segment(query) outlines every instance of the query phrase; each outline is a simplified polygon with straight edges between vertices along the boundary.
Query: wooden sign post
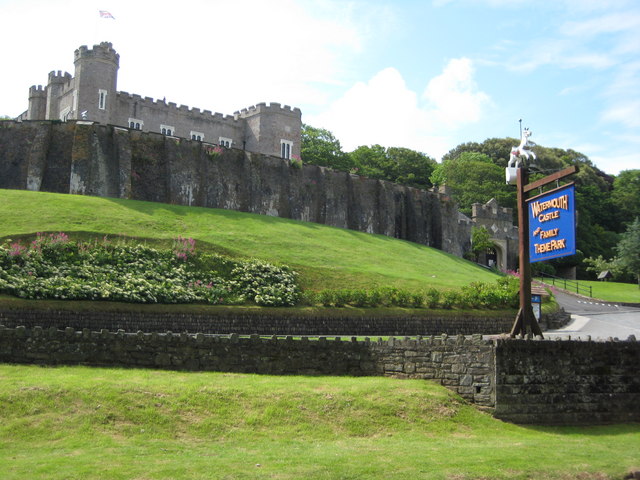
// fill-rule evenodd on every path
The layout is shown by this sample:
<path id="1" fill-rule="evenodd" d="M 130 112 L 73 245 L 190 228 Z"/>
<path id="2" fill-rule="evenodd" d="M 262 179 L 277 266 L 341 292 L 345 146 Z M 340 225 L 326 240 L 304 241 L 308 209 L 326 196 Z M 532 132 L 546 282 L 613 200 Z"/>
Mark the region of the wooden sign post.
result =
<path id="1" fill-rule="evenodd" d="M 519 310 L 510 334 L 511 338 L 518 335 L 525 336 L 529 333 L 542 337 L 542 332 L 533 312 L 531 301 L 531 281 L 530 248 L 529 215 L 527 201 L 527 193 L 533 190 L 578 172 L 578 166 L 572 166 L 529 184 L 528 171 L 524 166 L 517 169 L 517 195 L 519 238 L 519 262 L 520 284 L 520 301 Z"/>

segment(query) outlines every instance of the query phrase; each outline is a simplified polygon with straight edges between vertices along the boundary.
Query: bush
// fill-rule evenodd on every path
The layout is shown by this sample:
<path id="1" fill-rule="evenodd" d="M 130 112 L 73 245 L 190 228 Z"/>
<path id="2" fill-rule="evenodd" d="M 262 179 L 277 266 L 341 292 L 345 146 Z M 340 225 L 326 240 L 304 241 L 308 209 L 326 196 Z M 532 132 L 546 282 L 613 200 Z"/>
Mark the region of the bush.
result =
<path id="1" fill-rule="evenodd" d="M 264 306 L 285 306 L 295 304 L 299 297 L 296 274 L 285 267 L 278 267 L 258 261 L 240 262 L 209 254 L 200 255 L 195 252 L 195 240 L 178 238 L 171 249 L 160 250 L 142 245 L 114 244 L 105 239 L 88 243 L 73 242 L 63 233 L 45 235 L 39 234 L 29 246 L 6 243 L 0 247 L 0 292 L 31 299 L 106 300 L 139 303 L 182 303 L 237 304 L 249 300 Z"/>
<path id="2" fill-rule="evenodd" d="M 440 306 L 445 309 L 450 309 L 459 302 L 460 298 L 460 294 L 455 291 L 446 291 L 441 294 L 440 300 Z"/>
<path id="3" fill-rule="evenodd" d="M 436 308 L 439 304 L 440 298 L 440 293 L 436 288 L 431 288 L 426 292 L 425 299 L 425 303 L 428 308 L 432 309 Z"/>
<path id="4" fill-rule="evenodd" d="M 236 266 L 230 273 L 235 292 L 252 300 L 259 305 L 268 306 L 291 306 L 296 304 L 299 298 L 299 290 L 296 283 L 297 274 L 286 267 L 279 267 L 260 261 L 255 260 Z"/>

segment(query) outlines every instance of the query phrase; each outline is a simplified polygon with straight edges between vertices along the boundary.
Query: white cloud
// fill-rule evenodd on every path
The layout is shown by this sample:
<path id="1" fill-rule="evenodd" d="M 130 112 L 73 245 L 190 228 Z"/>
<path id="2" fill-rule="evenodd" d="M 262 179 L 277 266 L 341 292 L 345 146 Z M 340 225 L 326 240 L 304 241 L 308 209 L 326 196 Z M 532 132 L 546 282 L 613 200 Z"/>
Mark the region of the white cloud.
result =
<path id="1" fill-rule="evenodd" d="M 602 119 L 607 122 L 614 122 L 619 123 L 629 128 L 636 128 L 640 127 L 640 99 L 633 100 L 629 100 L 625 102 L 619 102 L 604 111 L 602 115 Z"/>
<path id="2" fill-rule="evenodd" d="M 599 168 L 607 173 L 614 175 L 618 175 L 621 171 L 625 170 L 638 169 L 639 167 L 638 155 L 634 152 L 630 153 L 625 153 L 621 152 L 607 155 L 590 155 L 589 157 Z"/>
<path id="3" fill-rule="evenodd" d="M 591 37 L 603 34 L 607 34 L 616 33 L 634 30 L 640 27 L 640 14 L 632 11 L 618 12 L 582 21 L 571 21 L 566 23 L 561 29 L 562 33 L 569 36 L 587 37 Z"/>
<path id="4" fill-rule="evenodd" d="M 19 38 L 20 48 L 6 48 L 3 52 L 3 67 L 12 72 L 0 93 L 1 114 L 16 115 L 26 108 L 29 85 L 46 83 L 48 72 L 53 69 L 73 72 L 73 51 L 82 44 L 92 45 L 105 40 L 110 41 L 121 56 L 118 89 L 191 106 L 228 113 L 261 101 L 272 101 L 294 105 L 321 104 L 328 99 L 323 88 L 340 84 L 349 73 L 353 55 L 362 50 L 364 38 L 370 26 L 360 18 L 349 3 L 331 1 L 307 2 L 296 0 L 215 0 L 183 0 L 176 9 L 175 2 L 142 0 L 133 2 L 128 0 L 70 0 L 40 1 L 32 0 L 28 2 L 13 1 L 0 6 L 0 26 L 6 39 Z M 49 31 L 51 24 L 56 24 L 56 34 L 44 41 L 41 36 L 23 34 L 26 24 L 30 32 Z M 99 19 L 98 9 L 108 9 L 117 20 Z"/>
<path id="5" fill-rule="evenodd" d="M 421 98 L 413 91 L 408 88 L 400 72 L 393 68 L 387 68 L 377 73 L 367 82 L 358 82 L 321 114 L 305 117 L 305 121 L 315 126 L 329 129 L 339 138 L 345 150 L 349 151 L 361 145 L 380 144 L 386 146 L 401 146 L 424 152 L 438 159 L 451 148 L 453 143 L 452 137 L 461 126 L 480 121 L 486 106 L 491 103 L 488 95 L 478 90 L 473 78 L 473 64 L 468 58 L 450 60 L 441 74 L 429 81 Z"/>
<path id="6" fill-rule="evenodd" d="M 423 96 L 433 107 L 430 114 L 434 119 L 445 123 L 449 126 L 454 128 L 465 123 L 475 123 L 480 119 L 482 110 L 490 101 L 488 95 L 478 90 L 473 77 L 473 65 L 469 58 L 452 59 L 441 74 L 429 82 Z"/>

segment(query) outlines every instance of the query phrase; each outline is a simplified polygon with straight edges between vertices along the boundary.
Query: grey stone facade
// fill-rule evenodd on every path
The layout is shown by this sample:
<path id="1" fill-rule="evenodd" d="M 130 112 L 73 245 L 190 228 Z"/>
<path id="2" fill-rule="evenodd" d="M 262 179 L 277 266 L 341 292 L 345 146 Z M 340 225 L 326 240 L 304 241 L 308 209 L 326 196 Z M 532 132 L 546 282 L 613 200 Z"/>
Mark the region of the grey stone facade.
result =
<path id="1" fill-rule="evenodd" d="M 74 54 L 75 74 L 50 71 L 47 86 L 32 86 L 29 90 L 29 109 L 20 116 L 19 120 L 82 120 L 191 139 L 278 157 L 293 158 L 300 155 L 301 121 L 301 110 L 277 103 L 260 103 L 229 115 L 221 114 L 142 96 L 117 90 L 117 74 L 119 67 L 119 56 L 110 43 L 104 42 L 90 49 L 86 46 L 79 47 Z"/>
<path id="2" fill-rule="evenodd" d="M 27 121 L 23 122 L 0 122 L 0 188 L 23 189 L 150 201 L 191 206 L 228 209 L 322 224 L 403 239 L 437 248 L 461 257 L 470 245 L 470 225 L 460 219 L 457 204 L 445 195 L 320 167 L 230 148 L 216 153 L 200 142 L 98 124 L 87 125 L 80 122 Z"/>
<path id="3" fill-rule="evenodd" d="M 480 227 L 484 226 L 491 236 L 491 240 L 496 244 L 495 252 L 487 252 L 480 257 L 479 262 L 491 267 L 496 267 L 503 271 L 517 269 L 517 259 L 519 240 L 518 229 L 513 223 L 513 209 L 500 207 L 495 199 L 492 199 L 485 204 L 476 203 L 472 205 L 472 220 L 476 227 Z"/>

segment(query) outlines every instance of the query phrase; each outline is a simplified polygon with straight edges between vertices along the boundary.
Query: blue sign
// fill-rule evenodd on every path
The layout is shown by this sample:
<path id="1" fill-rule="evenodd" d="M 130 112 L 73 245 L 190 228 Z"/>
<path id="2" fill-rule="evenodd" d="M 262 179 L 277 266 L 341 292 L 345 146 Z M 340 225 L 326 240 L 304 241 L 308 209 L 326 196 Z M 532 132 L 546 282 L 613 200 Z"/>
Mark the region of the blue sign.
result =
<path id="1" fill-rule="evenodd" d="M 527 200 L 529 220 L 530 263 L 572 255 L 576 253 L 575 236 L 576 226 L 575 215 L 575 186 L 570 184 Z"/>

